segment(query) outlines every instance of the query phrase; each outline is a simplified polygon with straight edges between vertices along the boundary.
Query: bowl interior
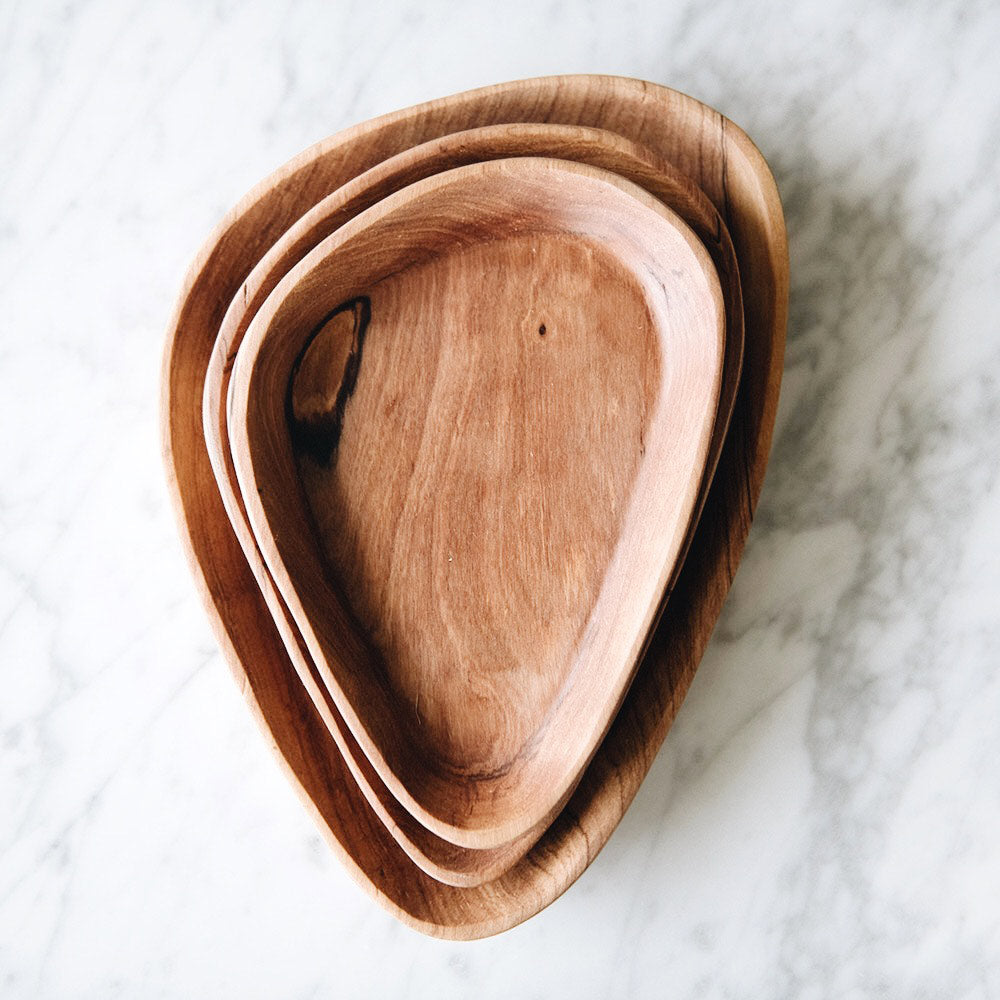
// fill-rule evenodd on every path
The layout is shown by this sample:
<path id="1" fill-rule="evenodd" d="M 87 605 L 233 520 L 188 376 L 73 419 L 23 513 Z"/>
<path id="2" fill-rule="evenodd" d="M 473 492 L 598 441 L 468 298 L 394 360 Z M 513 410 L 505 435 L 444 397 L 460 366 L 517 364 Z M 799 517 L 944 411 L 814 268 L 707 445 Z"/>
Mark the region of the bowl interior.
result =
<path id="1" fill-rule="evenodd" d="M 687 532 L 699 491 L 716 414 L 725 340 L 722 295 L 712 262 L 692 232 L 656 199 L 612 174 L 567 162 L 525 158 L 463 167 L 420 182 L 369 210 L 317 248 L 285 279 L 253 322 L 237 362 L 230 426 L 243 497 L 269 567 L 356 736 L 399 796 L 431 830 L 467 847 L 494 847 L 550 819 L 574 786 L 622 699 Z"/>

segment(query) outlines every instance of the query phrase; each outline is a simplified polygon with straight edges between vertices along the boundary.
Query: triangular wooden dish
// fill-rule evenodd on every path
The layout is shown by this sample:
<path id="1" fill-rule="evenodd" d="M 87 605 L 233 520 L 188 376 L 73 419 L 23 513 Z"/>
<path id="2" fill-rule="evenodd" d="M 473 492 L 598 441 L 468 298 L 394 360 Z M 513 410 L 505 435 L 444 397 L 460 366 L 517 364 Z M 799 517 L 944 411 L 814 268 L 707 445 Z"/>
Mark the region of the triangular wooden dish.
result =
<path id="1" fill-rule="evenodd" d="M 486 936 L 514 926 L 553 901 L 579 876 L 610 836 L 647 772 L 693 676 L 738 564 L 766 467 L 781 374 L 787 304 L 787 247 L 779 199 L 766 163 L 744 133 L 712 109 L 676 91 L 631 79 L 579 76 L 520 81 L 458 95 L 370 121 L 316 144 L 248 195 L 224 221 L 193 264 L 170 327 L 163 368 L 163 441 L 167 470 L 196 579 L 230 663 L 255 714 L 331 844 L 360 885 L 400 919 L 430 935 L 466 939 Z M 501 878 L 475 888 L 451 888 L 426 875 L 410 862 L 364 799 L 292 667 L 222 505 L 204 443 L 200 415 L 205 373 L 222 316 L 251 269 L 272 243 L 312 205 L 367 168 L 418 143 L 461 129 L 508 121 L 541 121 L 602 127 L 644 143 L 695 180 L 716 204 L 734 240 L 741 275 L 746 323 L 744 373 L 730 429 L 698 529 L 666 610 L 622 708 L 569 803 L 524 859 Z"/>
<path id="2" fill-rule="evenodd" d="M 657 199 L 613 173 L 559 159 L 517 158 L 456 168 L 415 183 L 380 202 L 327 238 L 284 278 L 250 324 L 230 386 L 229 438 L 247 512 L 270 571 L 341 713 L 386 784 L 424 826 L 455 844 L 487 850 L 547 826 L 576 784 L 622 701 L 692 521 L 717 409 L 725 336 L 723 298 L 711 258 L 691 230 Z"/>
<path id="3" fill-rule="evenodd" d="M 728 234 L 712 204 L 696 185 L 647 149 L 607 131 L 571 126 L 508 124 L 452 134 L 405 151 L 368 170 L 321 201 L 281 237 L 252 272 L 224 318 L 206 377 L 204 413 L 206 442 L 226 509 L 296 668 L 367 800 L 412 860 L 435 878 L 453 885 L 475 885 L 499 875 L 518 860 L 533 840 L 531 834 L 492 850 L 461 849 L 423 828 L 392 796 L 351 735 L 311 661 L 296 628 L 269 577 L 246 518 L 229 451 L 225 398 L 234 357 L 249 323 L 266 296 L 298 258 L 356 214 L 406 184 L 457 165 L 513 155 L 553 155 L 610 169 L 637 183 L 675 210 L 708 247 L 722 283 L 726 307 L 726 348 L 719 408 L 709 448 L 708 466 L 699 491 L 699 511 L 720 452 L 736 392 L 743 349 L 743 314 L 735 256 Z"/>

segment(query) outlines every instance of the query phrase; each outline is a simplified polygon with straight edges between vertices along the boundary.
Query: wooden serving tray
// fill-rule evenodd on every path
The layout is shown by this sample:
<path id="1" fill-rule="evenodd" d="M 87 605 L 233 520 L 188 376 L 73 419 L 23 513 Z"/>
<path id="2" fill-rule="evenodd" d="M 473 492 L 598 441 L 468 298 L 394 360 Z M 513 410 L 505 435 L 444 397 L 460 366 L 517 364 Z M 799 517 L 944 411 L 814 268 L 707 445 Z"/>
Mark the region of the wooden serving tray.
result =
<path id="1" fill-rule="evenodd" d="M 319 245 L 282 281 L 250 325 L 230 387 L 230 438 L 246 508 L 268 567 L 351 731 L 394 794 L 430 831 L 462 847 L 492 849 L 548 825 L 579 780 L 624 696 L 692 521 L 717 410 L 726 332 L 721 288 L 709 255 L 690 229 L 657 199 L 611 172 L 558 159 L 520 158 L 455 168 L 411 185 L 367 210 Z"/>
<path id="2" fill-rule="evenodd" d="M 298 673 L 366 799 L 406 853 L 424 871 L 447 884 L 471 886 L 497 877 L 520 858 L 535 838 L 535 831 L 493 850 L 462 849 L 425 829 L 391 794 L 347 728 L 269 576 L 247 520 L 229 449 L 226 400 L 232 366 L 250 321 L 281 278 L 306 253 L 358 213 L 410 183 L 455 166 L 511 156 L 551 155 L 608 169 L 640 185 L 678 213 L 707 247 L 721 279 L 726 308 L 726 340 L 723 379 L 706 470 L 697 499 L 699 512 L 722 447 L 737 388 L 743 348 L 743 311 L 735 255 L 728 234 L 713 205 L 695 184 L 648 149 L 607 131 L 576 126 L 512 123 L 451 134 L 407 150 L 369 169 L 316 204 L 275 243 L 249 276 L 224 317 L 206 377 L 204 407 L 206 443 L 226 509 Z"/>
<path id="3" fill-rule="evenodd" d="M 742 132 L 716 112 L 677 92 L 632 80 L 597 77 L 562 77 L 518 82 L 459 95 L 365 123 L 312 147 L 246 198 L 221 225 L 192 268 L 170 329 L 164 365 L 164 450 L 177 508 L 202 594 L 248 700 L 333 845 L 361 885 L 401 919 L 428 933 L 455 938 L 481 937 L 516 924 L 553 900 L 575 880 L 610 835 L 642 780 L 688 686 L 726 594 L 746 536 L 766 464 L 780 380 L 787 301 L 787 250 L 779 200 L 767 164 Z M 205 448 L 200 413 L 206 368 L 222 315 L 254 264 L 302 212 L 364 169 L 413 145 L 464 128 L 506 121 L 547 121 L 603 127 L 642 142 L 692 177 L 716 204 L 733 238 L 742 277 L 746 328 L 744 376 L 718 470 L 686 562 L 629 695 L 570 802 L 528 855 L 503 877 L 477 888 L 449 888 L 419 871 L 405 856 L 364 800 L 292 667 L 224 511 Z"/>

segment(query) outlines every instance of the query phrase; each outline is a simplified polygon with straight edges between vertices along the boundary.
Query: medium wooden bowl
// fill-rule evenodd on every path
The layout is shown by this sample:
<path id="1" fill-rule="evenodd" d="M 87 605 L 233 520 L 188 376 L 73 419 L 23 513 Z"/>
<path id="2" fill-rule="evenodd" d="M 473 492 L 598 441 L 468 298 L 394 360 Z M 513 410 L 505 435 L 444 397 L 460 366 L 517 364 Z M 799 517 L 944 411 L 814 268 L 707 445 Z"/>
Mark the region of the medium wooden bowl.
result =
<path id="1" fill-rule="evenodd" d="M 424 933 L 467 940 L 496 933 L 521 922 L 557 898 L 579 876 L 610 836 L 647 772 L 691 681 L 738 564 L 766 467 L 780 382 L 787 308 L 787 247 L 779 197 L 764 159 L 740 129 L 707 106 L 670 89 L 623 78 L 580 76 L 528 80 L 481 89 L 384 116 L 336 135 L 301 154 L 247 196 L 220 225 L 192 265 L 169 329 L 163 365 L 163 447 L 167 472 L 192 569 L 220 641 L 251 709 L 329 842 L 358 883 L 393 914 Z M 665 612 L 621 710 L 566 808 L 525 857 L 501 878 L 475 888 L 451 888 L 424 874 L 408 860 L 364 799 L 292 667 L 227 518 L 211 468 L 202 432 L 201 409 L 205 372 L 223 314 L 255 263 L 304 211 L 363 170 L 418 143 L 470 127 L 510 121 L 540 121 L 601 127 L 644 143 L 695 180 L 720 211 L 734 241 L 741 273 L 746 323 L 744 371 L 729 432 L 696 535 Z"/>
<path id="2" fill-rule="evenodd" d="M 409 183 L 457 165 L 510 156 L 552 155 L 609 169 L 638 184 L 673 208 L 707 246 L 721 280 L 726 308 L 726 347 L 718 411 L 710 442 L 707 468 L 699 490 L 698 511 L 703 503 L 722 446 L 738 384 L 743 344 L 743 316 L 738 273 L 731 241 L 713 205 L 695 184 L 652 152 L 613 133 L 580 127 L 514 123 L 465 131 L 427 142 L 381 162 L 319 202 L 283 235 L 256 266 L 225 315 L 206 376 L 204 399 L 205 440 L 228 514 L 295 667 L 366 798 L 408 856 L 425 872 L 452 885 L 472 886 L 499 876 L 521 857 L 532 842 L 530 834 L 493 850 L 462 849 L 424 828 L 397 802 L 352 736 L 312 662 L 295 625 L 268 574 L 245 513 L 229 450 L 225 401 L 232 365 L 249 323 L 268 294 L 299 258 L 357 213 Z"/>
<path id="3" fill-rule="evenodd" d="M 250 324 L 230 387 L 230 439 L 247 512 L 269 569 L 343 717 L 386 784 L 422 825 L 459 846 L 491 849 L 549 825 L 577 782 L 621 703 L 686 537 L 701 483 L 716 414 L 725 338 L 723 299 L 712 261 L 696 236 L 661 202 L 615 174 L 562 160 L 523 158 L 460 167 L 415 183 L 362 213 L 308 254 L 281 282 Z"/>

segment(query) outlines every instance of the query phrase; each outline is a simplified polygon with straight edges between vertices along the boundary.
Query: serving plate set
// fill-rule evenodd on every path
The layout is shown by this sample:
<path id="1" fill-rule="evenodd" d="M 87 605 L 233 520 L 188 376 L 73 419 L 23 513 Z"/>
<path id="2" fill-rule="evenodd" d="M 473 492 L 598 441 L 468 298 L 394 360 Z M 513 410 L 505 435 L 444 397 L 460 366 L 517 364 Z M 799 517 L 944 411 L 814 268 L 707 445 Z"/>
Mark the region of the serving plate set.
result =
<path id="1" fill-rule="evenodd" d="M 428 934 L 478 938 L 516 925 L 562 894 L 600 850 L 635 794 L 690 683 L 738 563 L 765 468 L 780 379 L 787 297 L 787 253 L 780 203 L 767 165 L 743 133 L 719 114 L 675 91 L 629 79 L 579 76 L 522 81 L 461 94 L 366 122 L 309 148 L 254 190 L 229 214 L 193 264 L 171 324 L 163 373 L 164 450 L 182 534 L 219 639 L 251 707 L 317 821 L 356 880 L 397 917 Z"/>

